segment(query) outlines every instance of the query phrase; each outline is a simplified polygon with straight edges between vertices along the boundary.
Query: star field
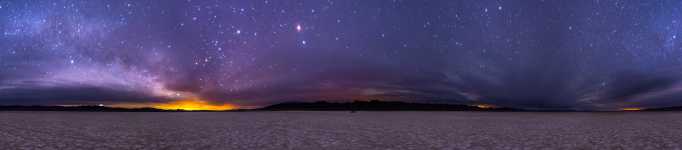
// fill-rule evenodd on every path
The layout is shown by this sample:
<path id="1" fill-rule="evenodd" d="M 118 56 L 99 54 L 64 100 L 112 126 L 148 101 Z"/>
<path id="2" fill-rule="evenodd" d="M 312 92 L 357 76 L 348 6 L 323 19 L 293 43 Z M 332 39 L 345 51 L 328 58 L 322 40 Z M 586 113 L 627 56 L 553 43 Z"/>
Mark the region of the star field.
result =
<path id="1" fill-rule="evenodd" d="M 370 0 L 130 0 L 53 0 L 0 0 L 0 104 L 105 104 L 163 102 L 193 98 L 214 102 L 222 102 L 245 106 L 260 106 L 288 101 L 340 101 L 373 99 L 464 104 L 489 104 L 512 107 L 544 109 L 611 109 L 627 107 L 662 107 L 682 105 L 682 85 L 679 81 L 682 62 L 682 47 L 678 34 L 682 33 L 682 0 L 643 1 L 597 0 L 592 1 L 520 0 L 503 1 L 489 0 Z"/>

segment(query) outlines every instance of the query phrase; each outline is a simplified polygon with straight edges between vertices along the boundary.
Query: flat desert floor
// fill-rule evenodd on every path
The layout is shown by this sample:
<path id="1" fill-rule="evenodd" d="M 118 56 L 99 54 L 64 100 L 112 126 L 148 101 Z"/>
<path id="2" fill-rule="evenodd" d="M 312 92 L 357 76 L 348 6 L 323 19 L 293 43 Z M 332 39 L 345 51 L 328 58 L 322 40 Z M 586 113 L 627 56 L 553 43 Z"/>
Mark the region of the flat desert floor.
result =
<path id="1" fill-rule="evenodd" d="M 258 149 L 440 149 L 679 149 L 682 145 L 682 112 L 605 112 L 595 113 L 577 112 L 573 113 L 559 112 L 368 112 L 292 112 L 191 112 L 187 113 L 159 112 L 0 112 L 0 149 L 7 149 Z"/>

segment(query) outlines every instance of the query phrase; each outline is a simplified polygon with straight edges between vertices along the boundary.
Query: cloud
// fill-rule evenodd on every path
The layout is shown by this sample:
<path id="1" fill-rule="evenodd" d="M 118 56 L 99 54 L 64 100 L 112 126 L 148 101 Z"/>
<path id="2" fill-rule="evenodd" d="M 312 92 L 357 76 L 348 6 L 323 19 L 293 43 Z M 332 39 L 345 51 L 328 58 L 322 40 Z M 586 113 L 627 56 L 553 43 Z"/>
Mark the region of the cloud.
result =
<path id="1" fill-rule="evenodd" d="M 64 84 L 51 85 L 47 86 L 46 85 L 51 83 L 33 82 L 26 82 L 20 86 L 4 86 L 4 88 L 0 88 L 0 100 L 3 105 L 19 104 L 22 105 L 51 104 L 55 105 L 60 104 L 88 104 L 120 102 L 145 102 L 162 101 L 168 98 L 156 96 L 140 91 L 133 91 L 126 89 L 111 87 L 102 87 L 89 85 L 75 84 L 68 85 Z"/>
<path id="2" fill-rule="evenodd" d="M 642 95 L 653 93 L 665 90 L 671 88 L 679 79 L 674 77 L 661 75 L 659 74 L 650 75 L 634 73 L 623 73 L 620 75 L 615 77 L 609 86 L 610 88 L 604 92 L 607 94 L 603 98 L 605 102 L 612 101 L 627 101 Z"/>

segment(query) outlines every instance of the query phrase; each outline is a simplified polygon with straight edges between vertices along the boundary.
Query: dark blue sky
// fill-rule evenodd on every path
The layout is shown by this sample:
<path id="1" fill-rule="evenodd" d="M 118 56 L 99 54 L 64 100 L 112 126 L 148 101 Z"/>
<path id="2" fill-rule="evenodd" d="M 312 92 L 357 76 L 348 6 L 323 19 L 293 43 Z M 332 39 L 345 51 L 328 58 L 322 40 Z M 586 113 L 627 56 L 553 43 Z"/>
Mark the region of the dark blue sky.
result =
<path id="1" fill-rule="evenodd" d="M 682 49 L 679 34 L 682 30 L 682 1 L 556 0 L 267 0 L 51 0 L 0 0 L 0 104 L 103 104 L 161 102 L 191 98 L 249 106 L 259 106 L 293 100 L 331 100 L 376 99 L 447 103 L 486 103 L 503 106 L 529 108 L 614 109 L 625 107 L 662 107 L 682 105 L 682 88 L 681 79 Z"/>

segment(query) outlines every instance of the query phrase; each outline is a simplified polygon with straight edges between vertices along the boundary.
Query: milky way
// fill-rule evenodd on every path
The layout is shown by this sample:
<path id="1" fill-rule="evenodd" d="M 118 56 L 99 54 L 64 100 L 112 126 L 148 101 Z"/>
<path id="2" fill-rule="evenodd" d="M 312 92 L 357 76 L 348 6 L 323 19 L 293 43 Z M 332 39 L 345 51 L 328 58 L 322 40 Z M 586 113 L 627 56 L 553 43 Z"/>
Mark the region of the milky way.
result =
<path id="1" fill-rule="evenodd" d="M 376 99 L 436 103 L 475 104 L 481 103 L 512 107 L 547 109 L 611 109 L 627 107 L 662 107 L 682 105 L 682 73 L 682 41 L 682 1 L 619 1 L 515 0 L 507 1 L 473 0 L 185 0 L 56 0 L 52 1 L 32 0 L 0 1 L 0 104 L 106 104 L 162 102 L 191 98 L 249 106 L 261 106 L 288 101 L 339 101 Z"/>

